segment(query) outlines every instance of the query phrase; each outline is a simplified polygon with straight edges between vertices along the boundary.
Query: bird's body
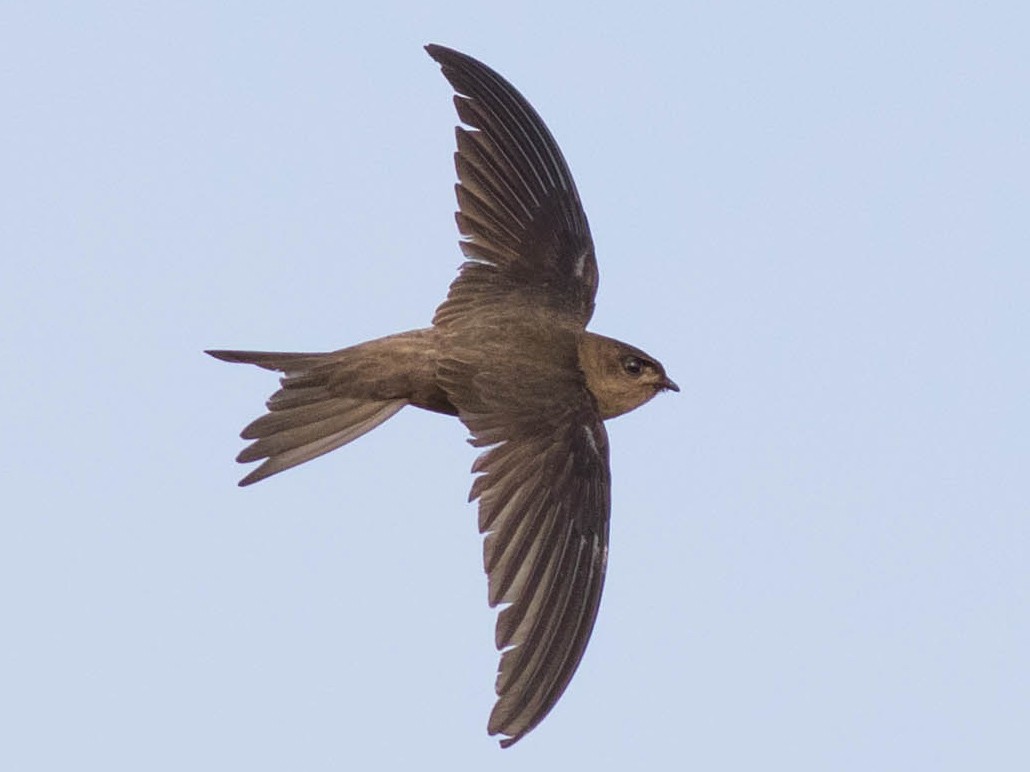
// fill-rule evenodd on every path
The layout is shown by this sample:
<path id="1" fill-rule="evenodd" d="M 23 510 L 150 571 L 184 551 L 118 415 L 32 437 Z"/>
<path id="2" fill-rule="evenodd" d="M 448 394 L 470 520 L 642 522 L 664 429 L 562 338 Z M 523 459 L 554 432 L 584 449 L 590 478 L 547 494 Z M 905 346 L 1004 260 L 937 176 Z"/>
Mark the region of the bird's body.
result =
<path id="1" fill-rule="evenodd" d="M 460 119 L 473 130 L 458 128 L 458 223 L 467 260 L 430 326 L 327 353 L 207 352 L 224 361 L 248 363 L 284 373 L 280 389 L 268 401 L 269 412 L 246 427 L 241 436 L 253 442 L 238 457 L 239 462 L 264 461 L 239 483 L 244 486 L 343 446 L 379 425 L 407 405 L 459 417 L 472 433 L 471 444 L 488 449 L 476 461 L 470 501 L 478 498 L 490 605 L 509 604 L 499 613 L 495 641 L 502 654 L 496 689 L 499 697 L 487 728 L 509 746 L 538 724 L 560 697 L 581 659 L 596 616 L 606 569 L 610 491 L 606 420 L 638 407 L 663 390 L 678 390 L 657 361 L 635 347 L 586 331 L 596 293 L 598 272 L 587 221 L 564 159 L 539 116 L 508 82 L 475 59 L 439 46 L 426 46 L 460 96 L 454 97 Z"/>

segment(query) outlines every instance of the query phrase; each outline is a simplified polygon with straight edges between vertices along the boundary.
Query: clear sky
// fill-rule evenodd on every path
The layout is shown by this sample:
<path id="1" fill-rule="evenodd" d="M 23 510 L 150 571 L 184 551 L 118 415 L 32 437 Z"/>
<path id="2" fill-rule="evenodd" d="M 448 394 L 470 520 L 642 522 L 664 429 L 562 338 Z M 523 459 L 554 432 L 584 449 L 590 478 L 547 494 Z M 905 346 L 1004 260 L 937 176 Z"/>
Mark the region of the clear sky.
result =
<path id="1" fill-rule="evenodd" d="M 1030 18 L 1025 2 L 426 3 L 385 0 L 369 3 L 4 3 L 0 12 L 0 353 L 0 477 L 0 769 L 13 770 L 651 769 L 656 770 L 1024 770 L 1030 767 Z M 204 347 L 324 350 L 427 324 L 462 258 L 456 245 L 451 89 L 421 46 L 432 41 L 462 49 L 501 71 L 537 106 L 565 152 L 591 220 L 602 278 L 593 328 L 653 352 L 683 389 L 612 423 L 613 521 L 607 592 L 586 658 L 561 703 L 535 732 L 506 752 L 485 734 L 496 662 L 474 507 L 465 503 L 475 454 L 456 420 L 408 409 L 351 447 L 242 491 L 238 433 L 276 386 L 272 374 L 203 357 Z"/>

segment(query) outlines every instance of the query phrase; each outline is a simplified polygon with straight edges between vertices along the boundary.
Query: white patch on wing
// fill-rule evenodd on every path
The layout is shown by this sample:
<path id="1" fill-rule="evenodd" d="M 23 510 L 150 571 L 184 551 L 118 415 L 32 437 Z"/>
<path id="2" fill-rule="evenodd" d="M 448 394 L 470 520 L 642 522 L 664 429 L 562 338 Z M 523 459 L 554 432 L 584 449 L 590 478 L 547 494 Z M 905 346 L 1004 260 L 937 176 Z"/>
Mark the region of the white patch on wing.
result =
<path id="1" fill-rule="evenodd" d="M 583 429 L 589 446 L 595 455 L 600 455 L 599 451 L 592 427 L 584 424 Z"/>
<path id="2" fill-rule="evenodd" d="M 585 250 L 581 252 L 576 261 L 574 268 L 574 272 L 577 277 L 582 277 L 585 265 L 585 261 L 587 254 Z"/>

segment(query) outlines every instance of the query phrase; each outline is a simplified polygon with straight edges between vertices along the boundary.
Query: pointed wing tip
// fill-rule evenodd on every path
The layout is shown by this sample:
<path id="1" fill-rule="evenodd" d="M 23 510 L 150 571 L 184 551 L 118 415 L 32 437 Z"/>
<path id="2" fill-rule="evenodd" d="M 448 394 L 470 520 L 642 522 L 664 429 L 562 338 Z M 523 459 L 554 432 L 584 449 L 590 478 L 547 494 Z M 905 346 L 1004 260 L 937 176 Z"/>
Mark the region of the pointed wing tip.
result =
<path id="1" fill-rule="evenodd" d="M 424 46 L 424 49 L 430 57 L 439 63 L 443 63 L 443 59 L 448 57 L 449 54 L 458 53 L 451 49 L 435 43 L 429 43 Z"/>
<path id="2" fill-rule="evenodd" d="M 492 713 L 487 730 L 490 736 L 502 735 L 498 740 L 499 747 L 504 748 L 509 748 L 520 740 L 533 729 L 535 725 L 527 727 L 513 734 L 508 732 L 496 723 L 497 719 Z"/>
<path id="3" fill-rule="evenodd" d="M 488 734 L 491 736 L 499 736 L 498 743 L 501 748 L 508 748 L 520 741 L 528 734 L 535 729 L 539 722 L 531 722 L 530 724 L 519 729 L 511 730 L 495 724 L 496 717 L 492 715 L 488 728 Z"/>
<path id="4" fill-rule="evenodd" d="M 474 58 L 458 50 L 434 43 L 424 45 L 424 49 L 430 57 L 436 61 L 443 69 L 472 65 L 485 68 L 483 64 Z"/>

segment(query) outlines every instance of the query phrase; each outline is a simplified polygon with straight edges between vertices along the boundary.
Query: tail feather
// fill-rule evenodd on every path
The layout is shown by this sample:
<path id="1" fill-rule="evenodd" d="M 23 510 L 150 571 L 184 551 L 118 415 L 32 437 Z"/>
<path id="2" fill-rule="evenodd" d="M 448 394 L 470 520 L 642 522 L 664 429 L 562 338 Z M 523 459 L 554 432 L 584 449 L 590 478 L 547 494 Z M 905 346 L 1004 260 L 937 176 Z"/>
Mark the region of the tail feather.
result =
<path id="1" fill-rule="evenodd" d="M 295 373 L 299 374 L 314 367 L 327 364 L 331 354 L 310 352 L 306 353 L 266 352 L 261 352 L 230 350 L 207 350 L 206 353 L 222 361 L 233 363 L 253 364 L 268 370 L 279 371 L 286 373 L 288 377 Z"/>
<path id="2" fill-rule="evenodd" d="M 313 404 L 322 401 L 324 397 L 324 388 L 320 387 L 302 388 L 295 388 L 291 387 L 281 389 L 273 394 L 266 403 L 270 410 L 282 411 Z"/>
<path id="3" fill-rule="evenodd" d="M 346 404 L 344 399 L 322 399 L 318 401 L 290 408 L 284 408 L 278 405 L 268 413 L 256 419 L 243 429 L 240 435 L 245 440 L 258 440 L 310 426 L 317 426 L 324 422 L 342 418 L 341 413 L 348 413 L 377 403 L 359 399 L 352 400 L 353 404 Z"/>
<path id="4" fill-rule="evenodd" d="M 238 456 L 237 461 L 246 462 L 266 459 L 262 464 L 240 481 L 241 486 L 248 485 L 327 453 L 356 439 L 385 421 L 407 404 L 405 400 L 392 400 L 383 402 L 361 404 L 359 408 L 350 410 L 343 408 L 339 416 L 312 424 L 299 426 L 270 435 L 254 442 Z"/>
<path id="5" fill-rule="evenodd" d="M 326 354 L 229 351 L 206 351 L 222 361 L 251 364 L 284 373 L 280 389 L 266 402 L 269 412 L 249 424 L 241 434 L 242 439 L 255 440 L 238 455 L 237 461 L 247 463 L 264 459 L 263 463 L 243 478 L 239 484 L 245 486 L 327 453 L 356 439 L 390 418 L 409 402 L 404 398 L 380 399 L 346 393 L 346 383 L 334 376 L 345 362 L 343 351 Z"/>

